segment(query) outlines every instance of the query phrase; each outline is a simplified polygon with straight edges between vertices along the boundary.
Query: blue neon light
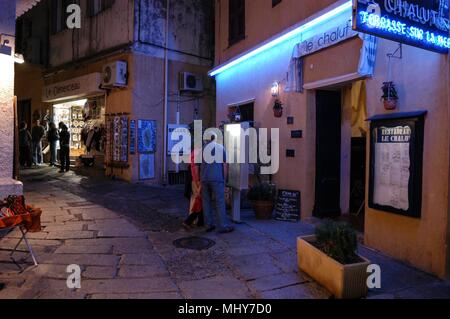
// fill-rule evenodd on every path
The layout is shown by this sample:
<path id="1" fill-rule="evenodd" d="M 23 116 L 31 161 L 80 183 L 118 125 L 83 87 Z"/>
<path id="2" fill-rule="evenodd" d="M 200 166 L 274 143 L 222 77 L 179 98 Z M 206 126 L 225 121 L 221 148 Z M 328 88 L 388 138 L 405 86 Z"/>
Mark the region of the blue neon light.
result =
<path id="1" fill-rule="evenodd" d="M 362 25 L 363 23 L 368 27 L 378 29 L 385 32 L 396 35 L 399 35 L 415 41 L 421 42 L 425 45 L 431 45 L 446 49 L 450 49 L 450 37 L 445 36 L 413 26 L 411 26 L 405 23 L 384 17 L 365 11 L 360 11 L 359 13 Z"/>
<path id="2" fill-rule="evenodd" d="M 342 5 L 307 23 L 297 28 L 282 35 L 267 43 L 262 45 L 239 57 L 209 72 L 209 76 L 213 77 L 253 57 L 278 45 L 284 42 L 329 20 L 343 13 L 347 10 L 349 10 L 349 15 L 351 14 L 352 4 L 352 0 Z"/>

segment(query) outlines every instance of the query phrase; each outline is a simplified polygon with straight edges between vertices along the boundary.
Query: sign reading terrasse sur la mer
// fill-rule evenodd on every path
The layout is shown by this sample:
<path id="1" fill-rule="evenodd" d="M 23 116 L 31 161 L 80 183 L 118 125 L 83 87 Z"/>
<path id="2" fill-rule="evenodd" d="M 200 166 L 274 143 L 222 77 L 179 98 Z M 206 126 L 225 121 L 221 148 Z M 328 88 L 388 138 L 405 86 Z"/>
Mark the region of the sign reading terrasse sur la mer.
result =
<path id="1" fill-rule="evenodd" d="M 353 28 L 358 31 L 402 43 L 441 53 L 448 53 L 450 46 L 449 0 L 353 0 L 354 4 L 354 9 Z"/>

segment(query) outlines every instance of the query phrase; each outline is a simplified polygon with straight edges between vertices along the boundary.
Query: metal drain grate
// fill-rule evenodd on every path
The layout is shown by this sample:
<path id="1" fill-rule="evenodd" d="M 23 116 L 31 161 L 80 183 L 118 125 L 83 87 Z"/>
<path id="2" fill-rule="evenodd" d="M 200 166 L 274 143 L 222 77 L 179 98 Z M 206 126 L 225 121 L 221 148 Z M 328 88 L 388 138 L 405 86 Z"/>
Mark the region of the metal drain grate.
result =
<path id="1" fill-rule="evenodd" d="M 216 243 L 212 240 L 206 238 L 198 237 L 188 237 L 184 238 L 181 238 L 174 241 L 173 243 L 175 247 L 184 249 L 195 250 L 200 251 L 209 249 L 215 245 Z"/>

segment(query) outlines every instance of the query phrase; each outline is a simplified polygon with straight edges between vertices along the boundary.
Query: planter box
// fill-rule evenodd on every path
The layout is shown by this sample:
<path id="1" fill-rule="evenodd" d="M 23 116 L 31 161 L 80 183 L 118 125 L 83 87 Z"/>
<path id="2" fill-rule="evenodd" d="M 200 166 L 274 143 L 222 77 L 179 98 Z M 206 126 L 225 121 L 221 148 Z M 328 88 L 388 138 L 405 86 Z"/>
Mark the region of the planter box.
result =
<path id="1" fill-rule="evenodd" d="M 329 290 L 337 299 L 355 299 L 367 296 L 368 287 L 367 286 L 367 280 L 368 276 L 367 269 L 371 262 L 361 256 L 360 258 L 365 261 L 360 263 L 347 265 L 343 265 L 331 258 L 310 243 L 316 240 L 315 236 L 299 237 L 297 243 L 298 264 L 300 269 L 309 275 L 319 283 Z"/>

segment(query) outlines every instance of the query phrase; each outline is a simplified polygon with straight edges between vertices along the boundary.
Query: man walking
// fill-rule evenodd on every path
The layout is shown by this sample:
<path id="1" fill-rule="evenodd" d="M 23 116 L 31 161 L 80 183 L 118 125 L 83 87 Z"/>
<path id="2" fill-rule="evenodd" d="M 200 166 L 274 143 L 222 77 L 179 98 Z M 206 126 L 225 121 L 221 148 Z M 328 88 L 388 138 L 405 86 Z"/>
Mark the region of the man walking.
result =
<path id="1" fill-rule="evenodd" d="M 32 134 L 32 151 L 33 165 L 42 165 L 43 163 L 42 143 L 42 139 L 45 135 L 45 131 L 44 127 L 40 125 L 40 120 L 36 120 L 35 125 L 32 129 L 31 136 Z"/>
<path id="2" fill-rule="evenodd" d="M 61 166 L 60 173 L 68 172 L 70 169 L 70 134 L 68 130 L 68 127 L 62 122 L 58 124 L 61 131 L 59 135 L 60 141 L 60 160 Z"/>
<path id="3" fill-rule="evenodd" d="M 216 226 L 219 233 L 229 233 L 235 230 L 234 228 L 228 225 L 226 215 L 225 192 L 225 176 L 227 175 L 226 152 L 224 147 L 216 142 L 217 136 L 213 135 L 211 138 L 211 142 L 205 146 L 206 151 L 212 155 L 212 159 L 204 158 L 201 165 L 202 196 L 204 216 L 206 220 L 207 231 L 210 232 L 216 229 Z M 212 212 L 212 199 L 213 195 L 215 200 L 215 212 L 216 222 L 214 222 L 214 218 Z"/>

